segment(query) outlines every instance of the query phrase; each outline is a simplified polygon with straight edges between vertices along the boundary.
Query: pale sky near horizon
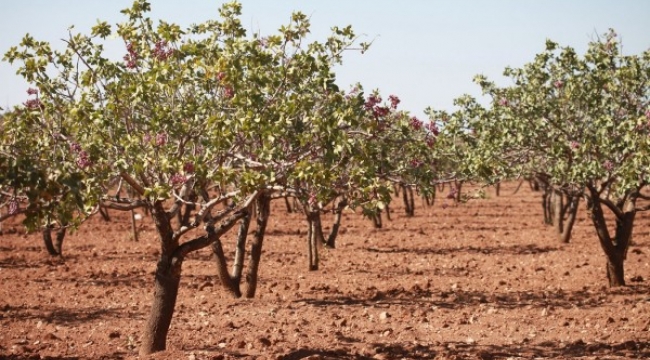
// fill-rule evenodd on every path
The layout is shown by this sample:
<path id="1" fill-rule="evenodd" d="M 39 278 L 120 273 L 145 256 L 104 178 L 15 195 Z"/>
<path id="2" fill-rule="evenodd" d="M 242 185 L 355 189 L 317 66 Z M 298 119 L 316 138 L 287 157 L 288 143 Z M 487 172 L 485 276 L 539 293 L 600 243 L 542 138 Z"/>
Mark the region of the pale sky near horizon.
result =
<path id="1" fill-rule="evenodd" d="M 274 33 L 280 25 L 288 23 L 292 11 L 300 11 L 311 17 L 312 40 L 323 40 L 330 34 L 330 27 L 351 25 L 362 41 L 375 41 L 366 54 L 350 52 L 345 55 L 343 66 L 337 69 L 337 82 L 343 89 L 359 81 L 367 92 L 377 88 L 385 97 L 395 93 L 402 101 L 400 107 L 423 119 L 425 107 L 452 110 L 453 99 L 465 93 L 480 97 L 480 89 L 471 81 L 475 74 L 483 74 L 499 82 L 505 81 L 500 74 L 506 66 L 521 66 L 543 50 L 546 38 L 566 46 L 572 46 L 582 55 L 589 41 L 613 28 L 621 36 L 624 54 L 638 54 L 650 48 L 650 0 L 423 0 L 392 1 L 382 0 L 241 0 L 243 7 L 242 22 L 250 34 L 257 32 L 266 35 Z M 86 0 L 0 0 L 0 5 L 4 15 L 0 27 L 0 51 L 2 55 L 13 45 L 17 45 L 26 33 L 60 47 L 69 26 L 86 33 L 100 19 L 115 24 L 124 20 L 119 11 L 131 5 L 133 0 L 94 1 Z M 218 19 L 218 9 L 224 0 L 153 0 L 151 17 L 177 23 L 183 27 L 212 18 Z M 17 66 L 2 62 L 0 66 L 0 107 L 6 108 L 18 104 L 26 99 L 27 84 L 15 73 Z M 116 53 L 116 59 L 124 54 Z"/>

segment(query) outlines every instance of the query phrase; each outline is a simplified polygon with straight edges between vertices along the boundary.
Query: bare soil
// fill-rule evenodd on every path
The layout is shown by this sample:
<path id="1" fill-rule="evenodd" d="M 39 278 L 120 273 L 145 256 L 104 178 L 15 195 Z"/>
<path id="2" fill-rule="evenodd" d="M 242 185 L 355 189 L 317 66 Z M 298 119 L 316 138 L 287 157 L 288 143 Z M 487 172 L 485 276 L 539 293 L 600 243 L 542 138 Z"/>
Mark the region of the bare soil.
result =
<path id="1" fill-rule="evenodd" d="M 306 222 L 301 214 L 287 213 L 283 201 L 274 204 L 263 252 L 258 291 L 255 299 L 233 299 L 223 290 L 216 275 L 215 261 L 208 249 L 192 254 L 184 264 L 182 283 L 166 351 L 143 358 L 150 359 L 516 359 L 609 359 L 650 358 L 650 222 L 647 214 L 638 215 L 634 241 L 626 262 L 626 288 L 607 288 L 604 257 L 583 204 L 580 210 L 571 244 L 559 244 L 552 229 L 544 225 L 539 195 L 525 185 L 515 194 L 516 183 L 503 184 L 500 197 L 488 188 L 488 198 L 456 205 L 440 196 L 431 208 L 416 200 L 415 217 L 406 217 L 398 199 L 392 206 L 392 219 L 379 230 L 359 214 L 345 212 L 336 250 L 321 250 L 321 270 L 308 272 Z M 136 359 L 141 332 L 150 307 L 158 245 L 151 220 L 146 217 L 139 222 L 140 242 L 132 241 L 128 213 L 111 212 L 112 222 L 104 222 L 97 216 L 64 241 L 64 259 L 48 257 L 39 234 L 26 235 L 19 225 L 4 223 L 0 240 L 0 359 Z M 233 247 L 234 232 L 224 239 L 229 256 Z"/>

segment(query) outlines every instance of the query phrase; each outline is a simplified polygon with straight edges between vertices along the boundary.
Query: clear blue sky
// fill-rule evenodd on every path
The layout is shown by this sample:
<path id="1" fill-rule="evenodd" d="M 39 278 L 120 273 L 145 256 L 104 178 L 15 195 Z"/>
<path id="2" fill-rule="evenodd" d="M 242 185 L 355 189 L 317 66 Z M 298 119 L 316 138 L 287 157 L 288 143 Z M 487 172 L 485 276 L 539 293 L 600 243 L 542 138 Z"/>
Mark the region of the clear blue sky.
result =
<path id="1" fill-rule="evenodd" d="M 242 22 L 251 32 L 272 33 L 281 25 L 287 23 L 292 11 L 301 11 L 311 17 L 313 39 L 322 40 L 329 34 L 330 27 L 351 25 L 364 41 L 375 41 L 367 54 L 349 53 L 344 59 L 344 66 L 337 71 L 338 83 L 344 87 L 360 81 L 367 91 L 377 88 L 385 95 L 396 94 L 402 99 L 401 107 L 424 119 L 423 110 L 429 106 L 439 109 L 452 109 L 452 100 L 465 92 L 477 96 L 481 93 L 472 82 L 473 76 L 480 73 L 500 82 L 502 71 L 507 66 L 521 66 L 544 48 L 544 43 L 547 38 L 575 48 L 582 54 L 590 40 L 612 28 L 621 36 L 625 54 L 638 54 L 650 47 L 650 0 L 404 0 L 242 0 L 243 10 Z M 3 55 L 10 46 L 18 44 L 24 34 L 28 32 L 38 39 L 60 44 L 70 25 L 85 33 L 99 18 L 113 24 L 122 21 L 120 10 L 131 5 L 131 0 L 94 1 L 86 0 L 2 0 L 3 17 L 0 23 L 0 51 Z M 223 2 L 218 0 L 152 0 L 152 16 L 185 26 L 218 16 L 217 10 Z M 27 86 L 15 73 L 16 68 L 2 61 L 0 65 L 0 107 L 24 102 Z"/>

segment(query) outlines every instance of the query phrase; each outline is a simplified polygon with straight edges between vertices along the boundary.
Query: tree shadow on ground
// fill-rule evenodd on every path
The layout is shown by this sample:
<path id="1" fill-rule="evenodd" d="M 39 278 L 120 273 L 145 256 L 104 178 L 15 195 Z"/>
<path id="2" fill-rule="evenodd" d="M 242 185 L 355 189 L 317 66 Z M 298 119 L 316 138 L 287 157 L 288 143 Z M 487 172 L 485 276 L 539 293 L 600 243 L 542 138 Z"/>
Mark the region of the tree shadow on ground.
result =
<path id="1" fill-rule="evenodd" d="M 511 309 L 530 307 L 546 308 L 550 307 L 570 309 L 576 307 L 583 309 L 600 307 L 608 303 L 607 295 L 647 295 L 650 291 L 650 286 L 643 284 L 638 284 L 625 287 L 598 291 L 583 290 L 575 291 L 517 291 L 491 292 L 469 291 L 458 289 L 445 291 L 423 288 L 418 285 L 414 285 L 411 289 L 395 288 L 382 291 L 370 286 L 360 294 L 348 294 L 332 295 L 326 292 L 323 297 L 305 298 L 294 301 L 320 307 L 333 306 L 371 306 L 380 304 L 401 305 L 405 306 L 419 303 L 436 306 L 441 308 L 456 309 L 483 304 L 492 306 L 496 308 Z"/>
<path id="2" fill-rule="evenodd" d="M 4 355 L 0 353 L 0 359 L 5 360 L 77 360 L 82 358 L 76 356 L 42 356 L 38 354 L 16 354 Z"/>
<path id="3" fill-rule="evenodd" d="M 68 279 L 69 282 L 74 283 L 80 283 L 80 286 L 94 286 L 110 288 L 115 287 L 127 287 L 135 289 L 150 288 L 153 286 L 153 281 L 150 277 L 137 274 L 135 275 L 126 275 L 108 276 L 104 278 L 99 277 L 88 280 L 83 280 L 83 281 L 72 279 Z M 65 280 L 55 280 L 58 281 L 67 281 Z"/>
<path id="4" fill-rule="evenodd" d="M 314 349 L 299 349 L 277 357 L 278 360 L 298 360 L 307 358 L 315 360 L 334 360 L 338 359 L 343 360 L 371 360 L 374 358 L 356 353 L 350 353 L 345 350 L 336 350 Z"/>
<path id="5" fill-rule="evenodd" d="M 363 248 L 363 250 L 374 253 L 413 253 L 417 255 L 444 255 L 464 253 L 471 253 L 489 255 L 500 255 L 504 254 L 513 255 L 533 255 L 552 252 L 560 250 L 560 247 L 543 246 L 541 247 L 534 244 L 527 245 L 520 245 L 489 247 L 482 247 L 468 246 L 456 248 L 434 248 L 430 247 L 424 248 L 383 248 L 369 247 Z"/>
<path id="6" fill-rule="evenodd" d="M 8 249 L 9 255 L 0 259 L 0 267 L 17 269 L 24 268 L 36 268 L 48 266 L 51 267 L 63 266 L 68 261 L 74 263 L 79 261 L 79 255 L 75 254 L 66 254 L 64 249 L 64 254 L 61 256 L 53 256 L 49 255 L 44 247 L 22 247 Z M 41 258 L 27 257 L 23 254 L 26 252 L 34 252 L 41 253 Z M 3 251 L 0 248 L 0 253 Z"/>
<path id="7" fill-rule="evenodd" d="M 0 268 L 15 269 L 23 269 L 36 268 L 41 267 L 47 265 L 42 262 L 38 262 L 28 261 L 24 256 L 18 255 L 12 255 L 4 258 L 0 259 Z"/>
<path id="8" fill-rule="evenodd" d="M 0 308 L 0 318 L 10 318 L 14 320 L 20 320 L 39 319 L 51 323 L 59 325 L 76 325 L 100 319 L 105 319 L 126 318 L 131 319 L 135 316 L 129 315 L 125 309 L 109 309 L 98 307 L 75 308 L 71 309 L 45 305 L 33 306 L 15 306 L 5 305 Z"/>
<path id="9" fill-rule="evenodd" d="M 298 349 L 276 358 L 283 360 L 299 360 L 304 359 L 317 360 L 344 359 L 349 360 L 386 359 L 472 359 L 491 360 L 513 358 L 528 358 L 543 359 L 564 358 L 568 359 L 589 356 L 597 357 L 610 356 L 644 359 L 650 357 L 650 341 L 631 341 L 610 344 L 599 342 L 587 343 L 579 340 L 568 344 L 551 342 L 531 344 L 493 345 L 472 344 L 451 342 L 430 344 L 415 343 L 367 344 L 367 350 L 362 353 L 354 351 L 340 349 L 336 350 L 326 349 Z"/>
<path id="10" fill-rule="evenodd" d="M 61 270 L 60 277 L 52 278 L 40 278 L 30 279 L 29 282 L 48 284 L 71 284 L 75 287 L 83 288 L 96 287 L 110 288 L 125 287 L 136 289 L 149 288 L 153 286 L 153 276 L 146 273 L 111 273 L 99 271 L 97 272 L 91 272 L 82 276 L 70 276 Z M 60 271 L 54 268 L 53 272 Z"/>

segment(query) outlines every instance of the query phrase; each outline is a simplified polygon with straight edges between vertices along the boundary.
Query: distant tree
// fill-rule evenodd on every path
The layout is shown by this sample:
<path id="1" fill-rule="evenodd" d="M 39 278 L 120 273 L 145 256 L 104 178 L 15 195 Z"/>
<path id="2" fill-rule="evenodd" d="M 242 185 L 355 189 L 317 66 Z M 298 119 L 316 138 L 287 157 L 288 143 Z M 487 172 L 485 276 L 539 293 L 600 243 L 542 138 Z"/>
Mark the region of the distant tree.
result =
<path id="1" fill-rule="evenodd" d="M 3 114 L 0 124 L 1 129 L 0 136 L 0 207 L 5 209 L 0 216 L 0 222 L 11 217 L 20 216 L 24 218 L 23 223 L 28 231 L 41 230 L 46 250 L 52 256 L 62 256 L 62 244 L 68 228 L 76 228 L 97 210 L 92 199 L 97 198 L 97 193 L 94 189 L 94 178 L 88 176 L 87 168 L 91 165 L 90 153 L 82 148 L 67 135 L 69 129 L 63 127 L 58 118 L 45 116 L 45 104 L 39 99 L 38 89 L 30 88 L 28 92 L 28 98 L 23 105 Z M 51 231 L 56 231 L 56 238 L 52 239 Z"/>

